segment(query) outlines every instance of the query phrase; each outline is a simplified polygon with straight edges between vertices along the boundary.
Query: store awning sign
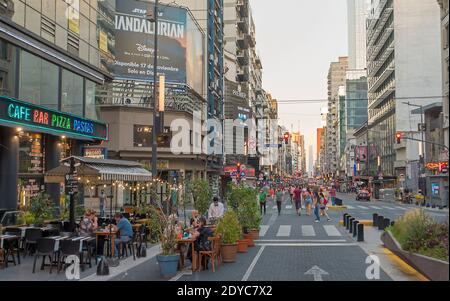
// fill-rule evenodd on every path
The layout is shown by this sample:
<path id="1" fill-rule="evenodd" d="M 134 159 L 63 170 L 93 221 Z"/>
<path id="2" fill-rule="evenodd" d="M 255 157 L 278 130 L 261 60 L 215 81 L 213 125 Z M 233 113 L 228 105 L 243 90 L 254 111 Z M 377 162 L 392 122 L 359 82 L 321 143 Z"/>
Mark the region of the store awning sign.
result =
<path id="1" fill-rule="evenodd" d="M 58 135 L 67 135 L 82 139 L 90 139 L 107 140 L 107 125 L 102 123 L 66 113 L 53 110 L 4 96 L 0 96 L 0 122 L 9 125 L 23 127 L 32 130 L 40 130 Z"/>

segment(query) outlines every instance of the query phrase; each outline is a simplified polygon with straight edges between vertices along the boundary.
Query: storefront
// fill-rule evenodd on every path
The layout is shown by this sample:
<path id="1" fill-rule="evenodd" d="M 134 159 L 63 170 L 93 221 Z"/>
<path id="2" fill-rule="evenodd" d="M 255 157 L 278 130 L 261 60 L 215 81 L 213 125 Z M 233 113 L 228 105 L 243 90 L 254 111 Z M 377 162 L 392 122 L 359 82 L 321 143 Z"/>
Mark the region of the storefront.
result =
<path id="1" fill-rule="evenodd" d="M 48 193 L 57 205 L 61 194 L 61 190 L 59 185 L 44 184 L 44 175 L 45 171 L 58 166 L 60 160 L 74 154 L 81 154 L 83 146 L 91 144 L 98 144 L 107 139 L 108 135 L 107 125 L 103 123 L 67 113 L 47 108 L 0 95 L 0 195 L 4 196 L 0 200 L 0 208 L 11 209 L 27 205 L 31 197 L 44 190 Z"/>

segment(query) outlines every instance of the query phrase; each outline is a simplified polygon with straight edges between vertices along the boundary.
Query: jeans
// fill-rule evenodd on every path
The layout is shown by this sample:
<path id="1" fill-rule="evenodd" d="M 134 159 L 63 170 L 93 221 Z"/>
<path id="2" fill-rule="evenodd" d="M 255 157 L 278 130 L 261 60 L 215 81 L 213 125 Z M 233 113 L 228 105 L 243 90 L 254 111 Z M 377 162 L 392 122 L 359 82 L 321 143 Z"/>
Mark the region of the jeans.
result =
<path id="1" fill-rule="evenodd" d="M 115 239 L 115 254 L 118 258 L 119 256 L 119 247 L 120 243 L 125 243 L 131 240 L 132 239 L 128 236 L 120 236 L 120 237 Z"/>
<path id="2" fill-rule="evenodd" d="M 263 208 L 264 210 L 264 216 L 266 213 L 266 202 L 260 202 L 260 211 L 262 215 L 263 213 Z"/>
<path id="3" fill-rule="evenodd" d="M 331 202 L 334 207 L 335 204 L 335 197 L 333 196 L 331 196 Z"/>
<path id="4" fill-rule="evenodd" d="M 277 201 L 276 203 L 278 211 L 278 214 L 282 213 L 281 212 L 281 206 L 282 202 L 281 201 Z"/>
<path id="5" fill-rule="evenodd" d="M 319 207 L 321 206 L 318 205 L 314 206 L 314 212 L 313 212 L 316 218 L 316 220 L 320 220 L 319 209 Z"/>

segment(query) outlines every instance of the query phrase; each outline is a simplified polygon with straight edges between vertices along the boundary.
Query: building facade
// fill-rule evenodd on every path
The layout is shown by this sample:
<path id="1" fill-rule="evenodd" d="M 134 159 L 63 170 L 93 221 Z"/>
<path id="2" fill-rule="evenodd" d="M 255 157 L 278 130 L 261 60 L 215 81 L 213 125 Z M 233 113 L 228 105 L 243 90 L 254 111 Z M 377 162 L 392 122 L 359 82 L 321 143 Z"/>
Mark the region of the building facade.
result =
<path id="1" fill-rule="evenodd" d="M 440 6 L 441 16 L 441 35 L 442 57 L 442 69 L 443 97 L 443 124 L 445 144 L 448 148 L 449 144 L 449 71 L 449 18 L 449 0 L 437 0 Z"/>
<path id="2" fill-rule="evenodd" d="M 416 166 L 419 159 L 419 144 L 414 141 L 403 139 L 400 145 L 394 143 L 395 132 L 400 132 L 406 137 L 420 139 L 418 124 L 420 120 L 420 115 L 412 115 L 411 111 L 415 108 L 405 103 L 424 106 L 431 103 L 443 100 L 432 98 L 442 93 L 442 88 L 440 39 L 441 31 L 439 7 L 435 1 L 429 0 L 418 1 L 392 0 L 385 0 L 377 1 L 373 0 L 367 26 L 368 97 L 369 143 L 369 158 L 370 174 L 375 177 L 379 171 L 384 178 L 389 177 L 405 178 L 406 171 Z M 409 187 L 416 191 L 418 184 L 406 177 Z M 377 161 L 381 161 L 381 170 L 377 170 Z"/>

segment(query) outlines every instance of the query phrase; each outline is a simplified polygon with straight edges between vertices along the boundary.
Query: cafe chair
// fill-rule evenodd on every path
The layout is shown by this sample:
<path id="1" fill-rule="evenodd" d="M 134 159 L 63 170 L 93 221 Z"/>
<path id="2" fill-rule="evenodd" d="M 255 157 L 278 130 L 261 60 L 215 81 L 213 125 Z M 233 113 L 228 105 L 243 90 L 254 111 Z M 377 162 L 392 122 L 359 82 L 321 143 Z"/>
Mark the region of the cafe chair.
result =
<path id="1" fill-rule="evenodd" d="M 54 239 L 46 238 L 38 238 L 36 241 L 36 251 L 34 256 L 33 269 L 33 273 L 35 273 L 35 270 L 36 262 L 39 256 L 40 256 L 44 257 L 42 259 L 41 270 L 43 270 L 45 265 L 45 260 L 47 256 L 50 258 L 50 274 L 51 274 L 53 266 L 54 258 L 56 255 L 55 249 L 55 245 L 56 241 Z"/>
<path id="2" fill-rule="evenodd" d="M 60 251 L 58 263 L 58 273 L 60 272 L 63 265 L 65 266 L 66 265 L 65 260 L 67 257 L 73 255 L 78 257 L 79 258 L 82 271 L 84 270 L 83 265 L 82 258 L 83 260 L 82 252 L 80 252 L 80 245 L 81 241 L 74 241 L 70 239 L 66 239 L 68 240 L 61 240 L 60 243 Z"/>
<path id="3" fill-rule="evenodd" d="M 2 250 L 3 252 L 3 263 L 6 268 L 8 265 L 8 263 L 12 263 L 16 266 L 16 258 L 15 254 L 16 252 L 18 264 L 20 264 L 19 242 L 19 241 L 18 237 L 13 239 L 5 239 L 3 245 L 4 249 Z M 6 234 L 11 235 L 13 234 L 10 234 L 6 233 Z"/>
<path id="4" fill-rule="evenodd" d="M 208 240 L 212 241 L 212 250 L 210 251 L 199 251 L 199 262 L 206 266 L 206 261 L 208 257 L 211 259 L 212 269 L 213 272 L 215 272 L 215 262 L 217 259 L 217 264 L 219 267 L 221 261 L 220 256 L 220 239 L 219 235 L 214 237 L 209 237 Z"/>
<path id="5" fill-rule="evenodd" d="M 39 228 L 29 228 L 25 230 L 24 243 L 24 257 L 25 257 L 31 246 L 35 251 L 36 249 L 37 239 L 42 238 L 43 234 L 42 230 Z M 28 254 L 32 254 L 31 252 Z"/>
<path id="6" fill-rule="evenodd" d="M 133 260 L 136 260 L 135 247 L 134 238 L 131 238 L 129 241 L 125 242 L 120 242 L 119 246 L 119 250 L 120 254 L 119 253 L 119 258 L 123 257 L 123 256 L 125 252 L 125 257 L 128 257 L 128 249 L 133 256 Z"/>

